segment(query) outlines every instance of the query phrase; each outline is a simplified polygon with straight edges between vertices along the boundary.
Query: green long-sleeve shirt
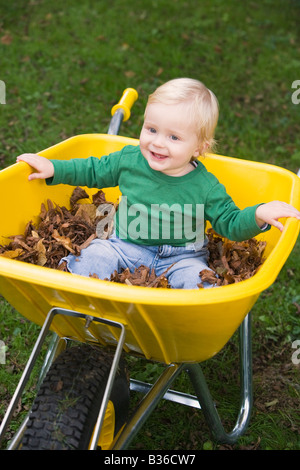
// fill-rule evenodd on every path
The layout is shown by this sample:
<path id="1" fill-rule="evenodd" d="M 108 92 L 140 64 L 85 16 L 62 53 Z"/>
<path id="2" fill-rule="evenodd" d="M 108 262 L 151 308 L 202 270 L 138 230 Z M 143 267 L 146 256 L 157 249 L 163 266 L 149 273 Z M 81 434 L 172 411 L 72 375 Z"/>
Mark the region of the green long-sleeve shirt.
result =
<path id="1" fill-rule="evenodd" d="M 178 177 L 173 177 L 152 169 L 141 153 L 139 146 L 126 146 L 122 150 L 103 157 L 99 159 L 95 157 L 84 159 L 58 160 L 51 160 L 54 166 L 54 177 L 48 179 L 46 183 L 52 185 L 61 183 L 79 186 L 102 188 L 119 186 L 122 196 L 116 216 L 116 230 L 119 237 L 135 243 L 149 245 L 158 245 L 167 244 L 175 246 L 183 246 L 190 243 L 203 240 L 206 220 L 210 221 L 215 231 L 221 235 L 235 241 L 241 241 L 252 237 L 261 232 L 255 220 L 255 211 L 259 204 L 240 210 L 227 193 L 224 187 L 213 174 L 207 171 L 203 164 L 199 162 L 197 167 L 188 174 Z"/>

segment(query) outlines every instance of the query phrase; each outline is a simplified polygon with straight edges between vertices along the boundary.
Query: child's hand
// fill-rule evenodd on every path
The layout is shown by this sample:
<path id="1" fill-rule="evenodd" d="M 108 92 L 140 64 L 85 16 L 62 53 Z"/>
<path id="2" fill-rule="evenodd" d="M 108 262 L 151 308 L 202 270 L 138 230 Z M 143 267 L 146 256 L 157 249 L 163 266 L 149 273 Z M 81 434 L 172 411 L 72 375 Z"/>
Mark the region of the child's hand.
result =
<path id="1" fill-rule="evenodd" d="M 281 201 L 272 201 L 272 202 L 260 205 L 256 210 L 255 217 L 256 215 L 256 220 L 257 224 L 261 227 L 266 223 L 274 226 L 282 231 L 284 227 L 282 223 L 277 220 L 281 218 L 292 217 L 296 218 L 300 221 L 300 212 L 294 207 L 288 204 Z"/>
<path id="2" fill-rule="evenodd" d="M 29 175 L 28 180 L 38 179 L 45 179 L 54 176 L 54 167 L 51 161 L 47 159 L 36 154 L 23 154 L 18 156 L 16 161 L 18 162 L 23 161 L 27 163 L 31 166 L 38 171 Z"/>

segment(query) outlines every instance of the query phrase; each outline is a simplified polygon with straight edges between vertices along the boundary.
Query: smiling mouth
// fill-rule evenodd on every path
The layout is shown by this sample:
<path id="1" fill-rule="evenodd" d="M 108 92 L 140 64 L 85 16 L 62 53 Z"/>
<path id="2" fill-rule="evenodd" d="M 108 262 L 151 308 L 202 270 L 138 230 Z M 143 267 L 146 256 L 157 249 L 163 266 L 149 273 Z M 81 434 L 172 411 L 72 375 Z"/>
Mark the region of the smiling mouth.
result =
<path id="1" fill-rule="evenodd" d="M 160 154 L 153 152 L 151 152 L 151 156 L 156 159 L 159 160 L 163 160 L 167 158 L 169 158 L 165 155 Z"/>

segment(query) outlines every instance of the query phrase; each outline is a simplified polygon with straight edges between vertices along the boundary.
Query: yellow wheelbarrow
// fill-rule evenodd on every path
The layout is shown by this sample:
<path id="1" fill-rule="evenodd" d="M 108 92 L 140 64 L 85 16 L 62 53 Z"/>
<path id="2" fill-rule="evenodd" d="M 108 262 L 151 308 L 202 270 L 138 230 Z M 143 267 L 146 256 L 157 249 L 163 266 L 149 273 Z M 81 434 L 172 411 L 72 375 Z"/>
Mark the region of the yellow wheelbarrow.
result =
<path id="1" fill-rule="evenodd" d="M 286 219 L 283 233 L 274 228 L 258 237 L 266 241 L 265 260 L 259 271 L 251 278 L 238 283 L 211 289 L 188 290 L 156 289 L 119 284 L 81 276 L 0 257 L 0 292 L 23 316 L 42 327 L 40 333 L 1 425 L 0 438 L 3 438 L 49 330 L 54 333 L 41 374 L 43 378 L 32 409 L 11 442 L 9 449 L 60 449 L 126 449 L 162 397 L 201 409 L 217 442 L 234 443 L 244 433 L 249 422 L 252 403 L 251 344 L 251 324 L 250 311 L 260 294 L 274 282 L 297 240 L 300 224 L 294 219 Z M 241 208 L 264 201 L 281 200 L 300 208 L 300 178 L 287 170 L 271 165 L 211 154 L 203 163 L 224 184 L 237 205 Z M 0 206 L 0 243 L 5 244 L 10 235 L 23 233 L 28 220 L 36 221 L 42 204 L 49 199 L 60 205 L 68 206 L 73 188 L 65 185 L 47 186 L 43 180 L 27 181 L 30 169 L 25 163 L 18 163 L 0 171 L 0 200 L 6 202 Z M 230 339 L 239 327 L 240 331 L 241 399 L 236 425 L 231 431 L 225 432 L 199 364 L 215 356 Z M 45 157 L 63 159 L 104 155 L 120 149 L 127 144 L 138 145 L 138 140 L 117 135 L 122 121 L 130 116 L 130 109 L 137 96 L 135 90 L 127 89 L 120 101 L 112 110 L 113 117 L 107 134 L 89 134 L 72 137 L 39 153 Z M 165 364 L 164 370 L 154 385 L 131 379 L 127 381 L 122 356 L 133 355 Z M 171 385 L 182 371 L 187 371 L 195 390 L 195 396 L 170 389 Z M 143 392 L 143 397 L 135 412 L 127 419 L 129 389 Z M 120 195 L 118 188 L 108 188 L 105 193 L 108 201 L 116 201 Z M 96 191 L 85 188 L 90 196 Z M 66 347 L 71 342 L 77 346 Z"/>

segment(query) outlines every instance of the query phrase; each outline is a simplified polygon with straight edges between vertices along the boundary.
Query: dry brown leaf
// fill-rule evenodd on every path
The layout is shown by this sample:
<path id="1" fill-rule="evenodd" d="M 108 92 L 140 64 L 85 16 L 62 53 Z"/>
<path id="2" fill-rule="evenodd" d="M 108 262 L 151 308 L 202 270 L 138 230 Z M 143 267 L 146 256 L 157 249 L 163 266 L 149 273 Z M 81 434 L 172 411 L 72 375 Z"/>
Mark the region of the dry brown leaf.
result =
<path id="1" fill-rule="evenodd" d="M 90 203 L 88 204 L 83 204 L 79 205 L 77 210 L 76 213 L 76 217 L 82 218 L 84 220 L 91 224 L 94 224 L 96 217 L 96 213 L 97 209 L 95 205 Z"/>
<path id="2" fill-rule="evenodd" d="M 46 249 L 43 243 L 43 239 L 39 239 L 39 240 L 37 243 L 36 248 L 38 252 L 37 265 L 42 266 L 44 266 L 47 262 Z"/>
<path id="3" fill-rule="evenodd" d="M 23 254 L 24 251 L 22 249 L 18 248 L 14 250 L 9 250 L 5 251 L 2 253 L 0 253 L 0 256 L 12 259 L 18 258 L 19 256 Z"/>
<path id="4" fill-rule="evenodd" d="M 74 254 L 75 253 L 73 249 L 71 241 L 69 237 L 67 237 L 59 235 L 58 231 L 55 229 L 52 234 L 53 238 L 61 244 L 69 251 Z"/>
<path id="5" fill-rule="evenodd" d="M 93 204 L 97 207 L 101 204 L 107 203 L 105 196 L 105 193 L 101 190 L 100 190 L 92 196 L 92 198 Z"/>
<path id="6" fill-rule="evenodd" d="M 86 192 L 83 188 L 79 187 L 76 187 L 73 192 L 70 199 L 70 203 L 72 207 L 76 204 L 79 200 L 89 198 L 88 194 Z"/>
<path id="7" fill-rule="evenodd" d="M 93 234 L 84 242 L 79 246 L 79 249 L 80 251 L 88 247 L 91 242 L 96 238 L 97 238 L 97 236 L 95 232 L 94 234 Z"/>

